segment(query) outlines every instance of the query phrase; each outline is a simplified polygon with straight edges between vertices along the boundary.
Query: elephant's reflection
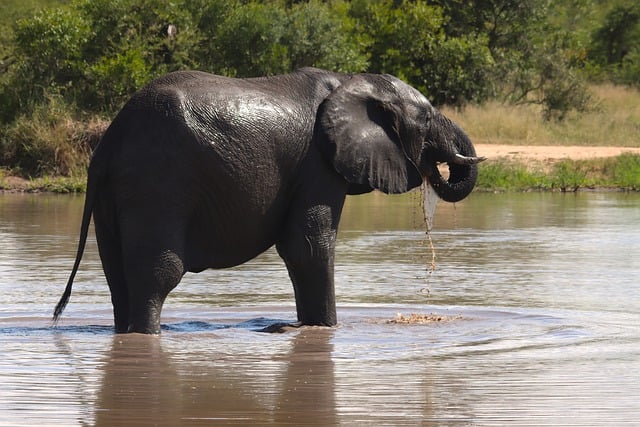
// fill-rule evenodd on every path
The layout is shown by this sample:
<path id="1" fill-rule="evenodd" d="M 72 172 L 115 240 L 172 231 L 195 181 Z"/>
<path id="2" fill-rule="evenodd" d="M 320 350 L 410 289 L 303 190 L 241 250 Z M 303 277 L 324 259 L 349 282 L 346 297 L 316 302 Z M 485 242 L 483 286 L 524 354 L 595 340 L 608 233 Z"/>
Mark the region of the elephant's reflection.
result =
<path id="1" fill-rule="evenodd" d="M 255 353 L 255 343 L 241 348 L 242 342 L 232 346 L 238 352 L 216 350 L 216 339 L 209 336 L 210 349 L 193 352 L 168 349 L 171 345 L 163 345 L 163 338 L 136 335 L 114 335 L 111 351 L 106 358 L 103 378 L 96 404 L 95 424 L 101 426 L 144 424 L 167 425 L 184 425 L 222 423 L 252 424 L 259 423 L 288 423 L 294 425 L 310 422 L 326 425 L 336 423 L 334 370 L 332 358 L 334 330 L 326 328 L 305 328 L 282 336 L 274 336 L 274 340 L 284 339 L 289 349 L 286 353 Z"/>
<path id="2" fill-rule="evenodd" d="M 96 425 L 127 425 L 137 424 L 176 425 L 180 423 L 182 405 L 180 380 L 175 368 L 161 347 L 161 340 L 157 337 L 139 335 L 115 335 L 103 369 L 104 374 L 98 397 L 96 412 Z"/>

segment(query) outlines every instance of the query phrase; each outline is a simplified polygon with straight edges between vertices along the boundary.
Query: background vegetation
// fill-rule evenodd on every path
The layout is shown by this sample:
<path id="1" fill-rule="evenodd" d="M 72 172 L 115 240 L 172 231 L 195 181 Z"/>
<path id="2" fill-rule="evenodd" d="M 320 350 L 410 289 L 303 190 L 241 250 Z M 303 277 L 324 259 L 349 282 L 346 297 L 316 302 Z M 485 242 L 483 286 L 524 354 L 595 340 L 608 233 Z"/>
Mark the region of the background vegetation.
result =
<path id="1" fill-rule="evenodd" d="M 547 190 L 565 192 L 573 192 L 583 189 L 608 188 L 629 191 L 640 191 L 640 156 L 628 153 L 612 158 L 607 158 L 587 160 L 563 160 L 550 165 L 533 162 L 527 165 L 502 159 L 495 159 L 483 164 L 476 187 L 476 191 L 494 192 Z"/>
<path id="2" fill-rule="evenodd" d="M 4 0 L 0 34 L 0 168 L 26 176 L 83 175 L 91 148 L 110 119 L 133 92 L 155 77 L 171 71 L 190 68 L 239 77 L 285 73 L 302 66 L 316 66 L 343 72 L 393 73 L 419 89 L 437 106 L 448 106 L 448 111 L 477 140 L 485 142 L 551 143 L 580 142 L 601 144 L 638 145 L 638 88 L 640 84 L 640 4 L 635 0 L 517 0 L 439 0 L 429 1 L 389 0 L 269 1 L 229 0 Z M 629 103 L 617 108 L 615 98 L 637 99 L 630 114 Z M 602 124 L 603 110 L 611 122 Z"/>

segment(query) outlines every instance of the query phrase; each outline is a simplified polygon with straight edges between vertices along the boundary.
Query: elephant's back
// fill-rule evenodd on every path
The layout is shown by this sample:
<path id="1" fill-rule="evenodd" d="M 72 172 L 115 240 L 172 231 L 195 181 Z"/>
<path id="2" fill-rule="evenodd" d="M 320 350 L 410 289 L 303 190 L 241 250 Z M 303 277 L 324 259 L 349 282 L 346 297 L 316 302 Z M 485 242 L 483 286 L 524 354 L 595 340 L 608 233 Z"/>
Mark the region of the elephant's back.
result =
<path id="1" fill-rule="evenodd" d="M 100 145 L 109 156 L 108 186 L 113 190 L 115 207 L 122 219 L 136 217 L 142 224 L 145 217 L 167 216 L 167 224 L 175 224 L 185 234 L 189 268 L 195 270 L 206 268 L 236 265 L 256 256 L 274 243 L 277 231 L 283 222 L 288 199 L 295 185 L 296 165 L 308 148 L 310 137 L 298 128 L 286 125 L 284 117 L 291 112 L 280 108 L 264 91 L 253 90 L 238 94 L 235 79 L 227 79 L 196 72 L 170 74 L 151 84 L 135 95 L 113 122 Z M 217 85 L 217 89 L 197 90 L 196 81 Z"/>

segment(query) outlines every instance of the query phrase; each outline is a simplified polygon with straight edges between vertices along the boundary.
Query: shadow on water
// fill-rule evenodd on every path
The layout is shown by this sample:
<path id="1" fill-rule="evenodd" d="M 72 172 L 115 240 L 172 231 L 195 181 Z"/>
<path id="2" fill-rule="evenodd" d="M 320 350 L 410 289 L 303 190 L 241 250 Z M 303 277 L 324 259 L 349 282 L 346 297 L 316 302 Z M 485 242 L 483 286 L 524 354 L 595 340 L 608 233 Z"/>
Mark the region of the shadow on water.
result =
<path id="1" fill-rule="evenodd" d="M 163 331 L 182 332 L 199 332 L 233 328 L 247 329 L 257 332 L 267 332 L 276 331 L 281 327 L 289 325 L 291 321 L 261 317 L 237 323 L 224 324 L 216 323 L 212 323 L 201 321 L 185 321 L 177 323 L 168 324 L 164 324 L 160 327 Z"/>
<path id="2" fill-rule="evenodd" d="M 167 332 L 175 332 L 190 333 L 204 332 L 234 328 L 250 330 L 256 332 L 268 332 L 277 331 L 282 327 L 289 326 L 292 322 L 286 320 L 261 317 L 235 323 L 216 323 L 201 321 L 189 321 L 189 320 L 173 323 L 162 323 L 161 330 Z M 0 327 L 0 336 L 32 336 L 56 334 L 71 334 L 110 335 L 114 334 L 114 330 L 113 326 L 101 325 L 51 325 L 47 326 L 12 326 Z"/>

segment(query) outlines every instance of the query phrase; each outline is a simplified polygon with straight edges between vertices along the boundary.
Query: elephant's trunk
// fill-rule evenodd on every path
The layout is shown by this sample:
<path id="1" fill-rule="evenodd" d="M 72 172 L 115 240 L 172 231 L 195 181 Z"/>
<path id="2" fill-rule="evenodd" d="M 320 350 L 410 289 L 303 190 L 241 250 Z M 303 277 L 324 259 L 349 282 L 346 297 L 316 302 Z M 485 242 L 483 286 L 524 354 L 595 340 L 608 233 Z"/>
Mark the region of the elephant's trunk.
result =
<path id="1" fill-rule="evenodd" d="M 457 202 L 465 198 L 474 188 L 478 174 L 477 164 L 487 158 L 477 157 L 473 145 L 467 135 L 454 123 L 439 113 L 436 113 L 429 134 L 429 140 L 426 145 L 421 159 L 420 168 L 423 174 L 440 198 L 449 202 Z M 438 163 L 447 163 L 449 170 L 449 179 L 444 179 L 438 168 Z"/>

